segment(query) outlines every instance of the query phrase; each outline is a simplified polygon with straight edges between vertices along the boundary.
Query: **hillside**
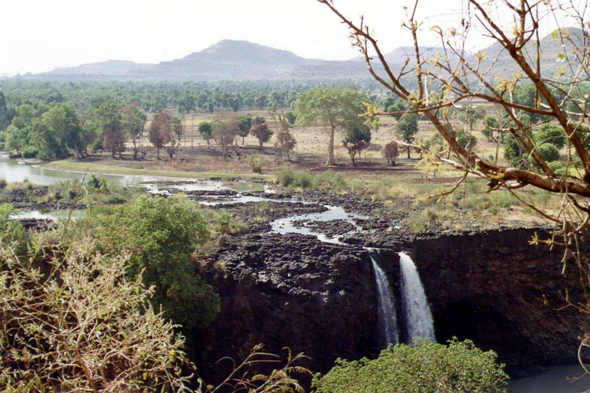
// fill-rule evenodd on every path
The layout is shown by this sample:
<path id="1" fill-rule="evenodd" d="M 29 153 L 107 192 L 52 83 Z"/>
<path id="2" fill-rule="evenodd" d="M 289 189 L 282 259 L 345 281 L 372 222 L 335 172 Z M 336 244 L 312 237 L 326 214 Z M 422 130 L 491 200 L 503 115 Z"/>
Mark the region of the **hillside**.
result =
<path id="1" fill-rule="evenodd" d="M 127 61 L 113 60 L 74 67 L 57 69 L 50 72 L 24 76 L 19 78 L 47 80 L 104 80 L 108 79 L 145 81 L 156 80 L 187 81 L 248 80 L 272 79 L 358 79 L 370 77 L 363 59 L 359 57 L 346 61 L 331 61 L 303 58 L 289 51 L 277 49 L 244 41 L 224 40 L 210 47 L 177 60 L 155 64 L 144 64 Z M 487 59 L 480 65 L 480 70 L 486 70 L 492 65 L 491 76 L 510 76 L 519 70 L 509 54 L 497 43 L 479 52 L 487 52 Z M 553 75 L 564 63 L 560 62 L 559 55 L 564 52 L 572 55 L 573 45 L 567 44 L 563 47 L 559 41 L 548 35 L 541 40 L 542 58 L 541 64 L 544 75 Z M 399 47 L 384 55 L 393 71 L 399 70 L 409 55 L 413 61 L 414 47 Z M 436 47 L 424 47 L 421 52 L 428 57 L 443 51 Z M 569 32 L 576 42 L 581 42 L 582 33 L 581 29 L 569 28 Z M 536 41 L 531 41 L 526 49 L 531 59 L 536 58 Z M 469 55 L 470 63 L 475 63 L 474 56 Z M 455 63 L 457 58 L 451 55 L 451 63 Z M 382 71 L 381 67 L 375 66 L 378 72 Z"/>

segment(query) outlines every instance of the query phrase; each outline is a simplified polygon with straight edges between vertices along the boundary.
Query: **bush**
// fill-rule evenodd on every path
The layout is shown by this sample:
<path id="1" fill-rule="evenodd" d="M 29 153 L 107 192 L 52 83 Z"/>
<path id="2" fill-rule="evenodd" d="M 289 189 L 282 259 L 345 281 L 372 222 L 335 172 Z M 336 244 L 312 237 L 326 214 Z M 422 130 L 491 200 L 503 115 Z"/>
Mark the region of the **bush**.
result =
<path id="1" fill-rule="evenodd" d="M 22 263 L 6 249 L 0 250 L 0 313 L 3 317 L 0 349 L 0 391 L 21 392 L 80 392 L 84 391 L 119 392 L 168 391 L 172 386 L 174 391 L 185 391 L 187 378 L 181 376 L 179 367 L 186 358 L 182 350 L 184 339 L 175 333 L 173 325 L 149 306 L 150 291 L 137 280 L 127 280 L 125 271 L 129 256 L 115 255 L 107 257 L 92 252 L 91 242 L 79 241 L 66 249 L 53 245 L 39 253 L 39 249 L 31 250 L 34 255 L 50 255 L 45 261 L 44 269 L 39 269 L 37 264 Z"/>
<path id="2" fill-rule="evenodd" d="M 132 278 L 142 275 L 145 286 L 154 286 L 153 306 L 158 310 L 161 304 L 165 316 L 182 325 L 187 329 L 204 327 L 212 321 L 220 309 L 219 299 L 211 287 L 198 276 L 195 267 L 191 261 L 191 255 L 196 247 L 205 243 L 210 235 L 207 223 L 198 205 L 179 195 L 169 198 L 151 197 L 143 195 L 139 197 L 132 205 L 113 208 L 109 213 L 98 216 L 92 232 L 99 251 L 107 255 L 131 254 L 127 277 Z"/>
<path id="3" fill-rule="evenodd" d="M 266 164 L 266 158 L 265 158 L 261 156 L 249 156 L 250 163 L 252 171 L 255 173 L 262 173 L 263 168 Z"/>
<path id="4" fill-rule="evenodd" d="M 0 179 L 0 191 L 4 190 L 7 186 L 8 184 L 6 180 L 4 179 Z"/>
<path id="5" fill-rule="evenodd" d="M 123 197 L 118 195 L 109 195 L 106 200 L 106 203 L 109 204 L 117 205 L 118 204 L 123 204 L 127 202 L 127 201 L 128 200 Z"/>
<path id="6" fill-rule="evenodd" d="M 331 169 L 313 176 L 312 183 L 313 188 L 320 189 L 331 189 L 335 191 L 342 191 L 348 188 L 348 185 L 345 178 L 343 174 L 338 172 L 334 172 Z"/>
<path id="7" fill-rule="evenodd" d="M 322 377 L 316 375 L 313 383 L 317 393 L 423 393 L 447 392 L 494 393 L 505 392 L 505 385 L 508 377 L 503 370 L 503 365 L 496 363 L 497 355 L 492 351 L 484 352 L 474 346 L 473 342 L 468 340 L 461 342 L 455 338 L 446 345 L 434 343 L 427 340 L 418 340 L 413 347 L 403 344 L 390 347 L 382 352 L 378 359 L 372 360 L 349 361 L 338 359 L 335 367 Z"/>

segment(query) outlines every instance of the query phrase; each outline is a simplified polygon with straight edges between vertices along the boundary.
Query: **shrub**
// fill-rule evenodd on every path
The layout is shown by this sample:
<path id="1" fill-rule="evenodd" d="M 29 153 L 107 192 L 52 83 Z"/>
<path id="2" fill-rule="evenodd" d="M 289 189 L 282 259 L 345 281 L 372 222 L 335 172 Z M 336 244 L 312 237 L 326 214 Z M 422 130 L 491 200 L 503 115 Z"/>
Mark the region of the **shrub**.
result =
<path id="1" fill-rule="evenodd" d="M 127 201 L 124 197 L 117 195 L 109 195 L 106 200 L 106 203 L 109 204 L 117 205 L 118 204 L 123 204 L 127 202 Z"/>
<path id="2" fill-rule="evenodd" d="M 173 325 L 147 305 L 151 292 L 140 281 L 127 279 L 125 273 L 128 256 L 115 255 L 108 257 L 93 252 L 89 241 L 79 241 L 66 249 L 53 246 L 43 251 L 55 256 L 46 258 L 44 269 L 13 257 L 7 248 L 0 252 L 0 313 L 3 317 L 0 323 L 0 391 L 23 392 L 45 392 L 49 391 L 72 392 L 120 392 L 167 391 L 172 387 L 174 391 L 185 391 L 187 378 L 181 375 L 179 367 L 185 358 L 182 348 L 184 339 L 175 333 Z"/>
<path id="3" fill-rule="evenodd" d="M 427 340 L 418 340 L 413 347 L 402 344 L 391 347 L 381 352 L 379 358 L 374 360 L 364 359 L 357 361 L 349 361 L 338 359 L 335 367 L 322 377 L 316 375 L 313 383 L 317 393 L 428 393 L 440 392 L 461 393 L 465 392 L 476 393 L 506 392 L 504 387 L 508 377 L 503 370 L 503 365 L 496 363 L 497 355 L 492 351 L 483 352 L 468 340 L 461 342 L 455 338 L 446 345 L 434 343 Z"/>
<path id="4" fill-rule="evenodd" d="M 312 184 L 313 188 L 322 189 L 331 189 L 335 191 L 342 191 L 348 188 L 348 185 L 343 174 L 339 172 L 335 172 L 330 169 L 314 176 L 312 180 Z"/>
<path id="5" fill-rule="evenodd" d="M 0 191 L 4 190 L 7 186 L 8 184 L 6 180 L 4 179 L 0 179 Z"/>
<path id="6" fill-rule="evenodd" d="M 195 267 L 190 261 L 190 257 L 195 248 L 208 240 L 210 235 L 206 221 L 198 205 L 192 203 L 181 194 L 170 198 L 151 197 L 143 195 L 139 197 L 132 205 L 113 208 L 110 214 L 99 215 L 96 220 L 96 226 L 92 231 L 98 250 L 107 255 L 131 254 L 127 277 L 132 278 L 142 275 L 145 286 L 155 286 L 152 302 L 157 310 L 162 305 L 165 316 L 182 325 L 187 329 L 204 327 L 212 321 L 220 309 L 219 299 L 210 286 L 198 276 Z"/>
<path id="7" fill-rule="evenodd" d="M 266 158 L 265 158 L 261 156 L 249 156 L 250 163 L 252 171 L 255 173 L 262 173 L 263 168 L 266 164 Z"/>

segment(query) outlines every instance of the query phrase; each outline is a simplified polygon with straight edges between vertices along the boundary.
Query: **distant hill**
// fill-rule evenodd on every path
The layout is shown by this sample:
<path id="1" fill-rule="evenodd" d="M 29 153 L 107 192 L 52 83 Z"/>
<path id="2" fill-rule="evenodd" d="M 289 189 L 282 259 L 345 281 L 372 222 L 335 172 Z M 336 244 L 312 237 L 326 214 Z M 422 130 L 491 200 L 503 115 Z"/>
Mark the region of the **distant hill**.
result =
<path id="1" fill-rule="evenodd" d="M 87 64 L 75 67 L 57 69 L 50 72 L 23 76 L 19 78 L 47 80 L 125 80 L 148 81 L 161 80 L 184 81 L 252 80 L 269 79 L 352 79 L 370 78 L 364 59 L 359 57 L 346 61 L 329 61 L 303 58 L 291 52 L 243 41 L 223 40 L 213 46 L 180 59 L 156 64 L 145 64 L 116 60 Z M 481 71 L 493 64 L 493 70 L 489 76 L 510 76 L 519 70 L 508 53 L 501 50 L 500 44 L 495 44 L 479 52 L 487 52 L 487 57 L 480 67 Z M 543 55 L 542 68 L 545 76 L 553 75 L 563 63 L 559 61 L 559 54 L 565 51 L 571 53 L 573 49 L 571 43 L 564 47 L 550 35 L 541 40 L 541 47 Z M 413 63 L 414 47 L 400 47 L 384 55 L 393 72 L 399 70 L 409 55 Z M 441 48 L 433 47 L 424 47 L 421 52 L 428 57 L 443 52 Z M 531 41 L 526 48 L 531 58 L 536 57 L 536 42 Z M 581 37 L 581 29 L 570 28 L 569 32 L 574 37 Z M 455 56 L 449 55 L 452 65 L 457 60 Z M 471 63 L 475 62 L 473 55 L 467 55 Z M 375 66 L 377 72 L 383 73 L 381 66 Z"/>

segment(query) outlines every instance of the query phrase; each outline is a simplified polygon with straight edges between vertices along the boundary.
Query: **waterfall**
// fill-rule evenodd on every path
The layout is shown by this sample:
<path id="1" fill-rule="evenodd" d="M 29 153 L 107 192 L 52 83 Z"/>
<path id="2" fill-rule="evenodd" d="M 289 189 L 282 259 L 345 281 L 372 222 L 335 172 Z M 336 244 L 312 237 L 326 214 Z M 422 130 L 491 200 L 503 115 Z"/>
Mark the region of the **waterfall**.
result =
<path id="1" fill-rule="evenodd" d="M 406 320 L 408 334 L 410 341 L 417 337 L 422 337 L 435 341 L 433 321 L 432 315 L 427 300 L 416 266 L 410 257 L 404 253 L 399 253 L 402 279 L 402 304 Z"/>
<path id="2" fill-rule="evenodd" d="M 397 344 L 399 339 L 398 336 L 396 312 L 393 294 L 387 277 L 385 273 L 378 265 L 372 256 L 370 260 L 372 260 L 377 288 L 377 300 L 379 321 L 382 327 L 384 339 L 387 346 L 390 344 Z"/>

